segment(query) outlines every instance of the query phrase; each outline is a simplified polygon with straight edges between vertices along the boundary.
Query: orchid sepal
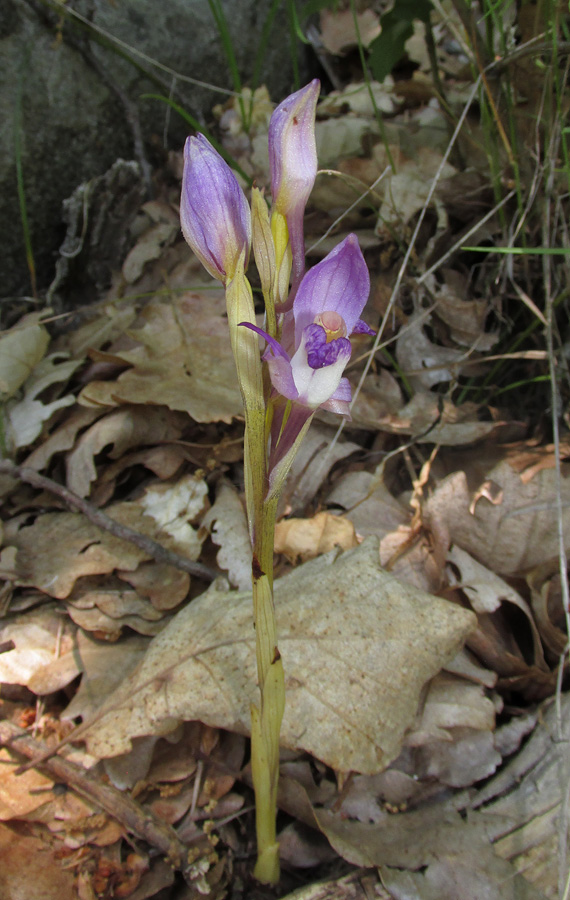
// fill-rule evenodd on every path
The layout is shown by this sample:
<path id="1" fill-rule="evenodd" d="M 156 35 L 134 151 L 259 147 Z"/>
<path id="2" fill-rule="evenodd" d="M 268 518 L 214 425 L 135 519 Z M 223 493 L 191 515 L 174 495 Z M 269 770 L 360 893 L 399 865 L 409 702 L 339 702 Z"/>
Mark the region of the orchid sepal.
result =
<path id="1" fill-rule="evenodd" d="M 310 84 L 286 98 L 275 110 L 271 118 L 269 130 L 269 158 L 274 211 L 286 219 L 292 260 L 292 297 L 294 295 L 305 269 L 305 260 L 303 222 L 304 211 L 315 181 L 317 172 L 317 158 L 315 132 L 316 107 L 321 83 L 315 78 Z"/>
<path id="2" fill-rule="evenodd" d="M 252 191 L 252 241 L 255 260 L 259 274 L 264 301 L 269 331 L 272 335 L 276 333 L 276 315 L 275 311 L 276 293 L 276 250 L 273 238 L 268 208 L 261 190 L 253 186 Z"/>
<path id="3" fill-rule="evenodd" d="M 232 170 L 202 134 L 187 138 L 184 150 L 184 167 L 180 207 L 181 227 L 186 240 L 202 264 L 213 277 L 225 283 L 235 275 L 240 255 L 244 253 L 246 268 L 249 257 L 251 242 L 251 214 L 244 194 Z"/>

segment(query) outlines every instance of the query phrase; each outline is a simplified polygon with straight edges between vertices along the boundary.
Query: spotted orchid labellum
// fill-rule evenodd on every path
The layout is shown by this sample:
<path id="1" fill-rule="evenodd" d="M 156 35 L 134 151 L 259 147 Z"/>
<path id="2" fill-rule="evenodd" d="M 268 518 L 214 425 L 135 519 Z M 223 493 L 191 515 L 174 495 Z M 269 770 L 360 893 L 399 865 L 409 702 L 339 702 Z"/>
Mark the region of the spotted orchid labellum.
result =
<path id="1" fill-rule="evenodd" d="M 180 210 L 181 226 L 185 239 L 208 272 L 214 277 L 224 282 L 233 277 L 241 254 L 245 253 L 245 267 L 249 257 L 251 241 L 251 214 L 246 198 L 232 170 L 202 134 L 187 138 L 184 150 L 184 168 Z"/>

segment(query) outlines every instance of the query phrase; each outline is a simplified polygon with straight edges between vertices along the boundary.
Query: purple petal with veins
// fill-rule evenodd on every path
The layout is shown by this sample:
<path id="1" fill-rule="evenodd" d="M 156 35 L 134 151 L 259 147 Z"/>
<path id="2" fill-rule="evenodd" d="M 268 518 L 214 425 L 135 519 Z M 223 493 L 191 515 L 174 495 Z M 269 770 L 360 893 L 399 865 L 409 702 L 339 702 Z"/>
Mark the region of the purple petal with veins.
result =
<path id="1" fill-rule="evenodd" d="M 319 79 L 315 79 L 305 87 L 289 96 L 276 108 L 271 117 L 269 128 L 269 158 L 273 205 L 275 209 L 286 218 L 292 255 L 292 293 L 295 293 L 305 268 L 305 255 L 303 225 L 304 211 L 315 181 L 317 170 L 317 158 L 315 134 L 315 116 L 320 87 Z"/>
<path id="2" fill-rule="evenodd" d="M 355 234 L 350 234 L 319 263 L 307 272 L 302 280 L 295 298 L 293 309 L 295 321 L 295 345 L 299 346 L 304 329 L 314 322 L 317 315 L 327 312 L 336 312 L 344 320 L 347 334 L 351 334 L 359 320 L 368 298 L 370 287 L 369 273 Z"/>
<path id="3" fill-rule="evenodd" d="M 245 264 L 247 268 L 251 239 L 251 218 L 248 203 L 232 170 L 202 134 L 187 139 L 184 150 L 184 166 L 180 208 L 181 226 L 185 239 L 209 273 L 222 281 L 233 274 L 241 253 L 245 250 Z"/>
<path id="4" fill-rule="evenodd" d="M 275 356 L 281 357 L 290 362 L 290 358 L 284 350 L 279 342 L 262 329 L 247 322 L 241 322 L 238 327 L 243 326 L 253 331 L 266 340 L 268 347 L 264 354 L 264 359 L 266 358 L 269 351 L 272 351 Z"/>

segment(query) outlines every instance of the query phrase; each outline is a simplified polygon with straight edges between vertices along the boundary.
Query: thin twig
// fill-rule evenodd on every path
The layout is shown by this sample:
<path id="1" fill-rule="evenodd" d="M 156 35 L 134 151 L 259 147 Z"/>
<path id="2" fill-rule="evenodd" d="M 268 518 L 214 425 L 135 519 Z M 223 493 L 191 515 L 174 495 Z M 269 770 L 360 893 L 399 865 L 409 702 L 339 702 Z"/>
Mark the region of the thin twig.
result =
<path id="1" fill-rule="evenodd" d="M 104 784 L 80 766 L 60 756 L 49 757 L 49 750 L 44 743 L 32 738 L 22 729 L 8 721 L 0 721 L 0 743 L 30 760 L 33 766 L 40 768 L 56 781 L 70 785 L 76 792 L 99 806 L 120 823 L 130 832 L 160 851 L 175 868 L 185 870 L 188 866 L 188 849 L 181 841 L 172 827 L 160 819 L 150 809 L 145 809 L 130 797 L 108 784 Z"/>
<path id="2" fill-rule="evenodd" d="M 152 558 L 207 581 L 212 581 L 219 576 L 214 570 L 200 563 L 185 558 L 167 549 L 158 542 L 114 520 L 102 511 L 64 486 L 38 473 L 30 467 L 18 466 L 10 461 L 4 459 L 0 464 L 0 473 L 14 477 L 36 488 L 45 490 L 59 497 L 70 507 L 82 513 L 89 521 L 118 538 L 131 542 Z"/>

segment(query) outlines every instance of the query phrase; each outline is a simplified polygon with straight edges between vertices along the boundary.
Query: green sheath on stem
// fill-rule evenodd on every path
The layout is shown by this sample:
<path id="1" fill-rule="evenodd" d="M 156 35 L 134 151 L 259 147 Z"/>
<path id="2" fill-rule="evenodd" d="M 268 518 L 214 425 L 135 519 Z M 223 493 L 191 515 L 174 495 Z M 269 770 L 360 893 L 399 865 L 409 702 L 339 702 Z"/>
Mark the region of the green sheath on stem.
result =
<path id="1" fill-rule="evenodd" d="M 256 824 L 258 856 L 254 874 L 263 883 L 274 884 L 279 881 L 279 847 L 276 837 L 276 806 L 279 771 L 279 737 L 285 702 L 284 671 L 278 647 L 273 596 L 273 552 L 276 499 L 265 500 L 268 489 L 266 450 L 266 411 L 258 337 L 254 332 L 238 325 L 244 322 L 255 324 L 255 313 L 251 288 L 244 274 L 243 253 L 236 274 L 225 286 L 230 335 L 245 412 L 245 479 L 247 508 L 253 551 L 252 576 L 253 602 L 258 680 L 261 695 L 259 707 L 252 705 L 252 772 L 256 803 Z"/>

